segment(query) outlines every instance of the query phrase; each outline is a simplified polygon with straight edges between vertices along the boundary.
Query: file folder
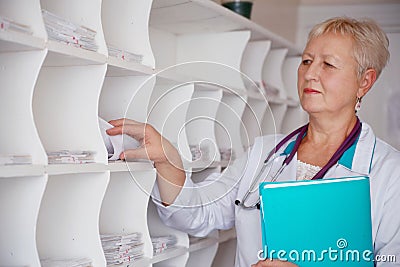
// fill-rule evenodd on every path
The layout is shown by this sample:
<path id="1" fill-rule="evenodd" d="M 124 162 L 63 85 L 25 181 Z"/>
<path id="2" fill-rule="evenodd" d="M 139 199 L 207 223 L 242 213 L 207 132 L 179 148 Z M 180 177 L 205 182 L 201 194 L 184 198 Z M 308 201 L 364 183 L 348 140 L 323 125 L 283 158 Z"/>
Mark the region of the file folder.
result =
<path id="1" fill-rule="evenodd" d="M 369 177 L 348 177 L 346 178 L 338 178 L 303 181 L 275 182 L 264 182 L 259 184 L 263 252 L 264 258 L 273 258 L 289 261 L 303 267 L 328 267 L 359 266 L 365 267 L 374 266 L 373 256 L 370 193 Z"/>

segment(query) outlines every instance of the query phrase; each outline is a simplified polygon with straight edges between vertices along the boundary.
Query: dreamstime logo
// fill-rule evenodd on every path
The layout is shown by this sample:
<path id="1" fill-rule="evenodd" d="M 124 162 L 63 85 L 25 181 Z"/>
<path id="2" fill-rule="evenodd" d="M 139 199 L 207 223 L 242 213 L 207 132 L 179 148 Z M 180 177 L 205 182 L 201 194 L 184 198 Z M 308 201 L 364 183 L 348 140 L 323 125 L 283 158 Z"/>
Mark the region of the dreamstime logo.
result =
<path id="1" fill-rule="evenodd" d="M 347 240 L 343 238 L 339 238 L 336 243 L 338 248 L 341 249 L 343 249 L 347 247 L 348 246 L 347 241 Z"/>
<path id="2" fill-rule="evenodd" d="M 284 250 L 268 250 L 268 247 L 265 247 L 265 249 L 258 252 L 258 256 L 259 260 L 273 259 L 277 259 L 285 261 L 302 262 L 323 262 L 327 261 L 338 262 L 336 261 L 345 262 L 370 262 L 374 260 L 373 256 L 373 252 L 370 250 L 364 250 L 362 251 L 349 249 L 347 240 L 343 238 L 339 238 L 336 243 L 337 248 L 329 247 L 329 248 L 320 250 L 308 249 L 300 251 L 296 250 L 292 250 L 288 251 Z"/>
<path id="3" fill-rule="evenodd" d="M 167 68 L 152 76 L 145 78 L 135 78 L 136 88 L 130 91 L 130 100 L 123 117 L 142 123 L 145 132 L 145 124 L 151 125 L 177 149 L 183 161 L 183 168 L 194 180 L 198 179 L 202 180 L 200 172 L 211 167 L 217 162 L 226 162 L 227 169 L 231 168 L 229 162 L 243 154 L 257 136 L 276 133 L 274 115 L 266 97 L 269 90 L 263 81 L 254 82 L 245 74 L 230 66 L 215 62 L 198 61 L 179 64 Z M 183 187 L 180 192 L 181 197 L 176 200 L 173 205 L 190 207 L 207 205 L 221 199 L 234 188 L 248 169 L 246 164 L 236 180 L 222 188 L 215 186 L 219 178 L 207 180 L 195 187 Z M 151 195 L 148 183 L 136 178 L 137 173 L 134 169 L 130 169 L 131 176 L 144 193 Z M 262 163 L 264 154 L 253 160 Z M 202 195 L 202 198 L 192 198 L 194 194 Z M 161 201 L 157 195 L 152 195 L 153 199 Z M 191 198 L 191 202 L 178 202 Z M 148 150 L 143 153 L 150 159 Z M 127 163 L 128 169 L 132 166 Z M 163 179 L 160 175 L 157 179 Z M 258 168 L 253 166 L 252 170 Z M 173 160 L 169 161 L 174 164 Z"/>

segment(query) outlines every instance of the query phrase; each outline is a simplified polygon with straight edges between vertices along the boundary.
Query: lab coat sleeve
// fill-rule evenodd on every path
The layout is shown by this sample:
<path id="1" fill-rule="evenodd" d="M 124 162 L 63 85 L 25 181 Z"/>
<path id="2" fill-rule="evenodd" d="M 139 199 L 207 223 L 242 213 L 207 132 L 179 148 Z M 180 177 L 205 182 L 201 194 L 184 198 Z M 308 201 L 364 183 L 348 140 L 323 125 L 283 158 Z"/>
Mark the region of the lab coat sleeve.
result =
<path id="1" fill-rule="evenodd" d="M 238 186 L 245 170 L 249 153 L 245 153 L 232 164 L 228 166 L 223 173 L 213 173 L 200 183 L 194 183 L 187 174 L 184 186 L 175 201 L 173 205 L 166 207 L 159 202 L 159 191 L 156 184 L 153 191 L 153 202 L 157 205 L 159 214 L 162 221 L 167 225 L 171 227 L 188 233 L 194 236 L 205 236 L 215 229 L 229 229 L 234 226 L 235 216 L 235 202 L 237 194 Z"/>
<path id="2" fill-rule="evenodd" d="M 375 251 L 376 267 L 387 267 L 400 266 L 400 217 L 399 213 L 400 209 L 400 169 L 399 165 L 400 161 L 400 152 L 394 152 L 391 157 L 386 158 L 384 165 L 381 166 L 381 175 L 385 175 L 388 177 L 378 177 L 381 178 L 388 178 L 385 187 L 384 200 L 381 207 L 382 211 L 377 233 L 375 244 Z M 395 262 L 389 262 L 387 258 L 393 256 L 395 257 Z"/>

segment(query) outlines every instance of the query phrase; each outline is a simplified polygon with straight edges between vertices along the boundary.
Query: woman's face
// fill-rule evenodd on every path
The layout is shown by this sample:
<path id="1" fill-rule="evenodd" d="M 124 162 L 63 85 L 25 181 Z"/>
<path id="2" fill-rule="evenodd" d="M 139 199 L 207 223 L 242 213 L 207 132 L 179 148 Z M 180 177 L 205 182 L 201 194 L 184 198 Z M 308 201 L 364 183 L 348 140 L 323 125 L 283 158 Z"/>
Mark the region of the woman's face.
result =
<path id="1" fill-rule="evenodd" d="M 357 64 L 353 56 L 353 42 L 351 37 L 338 34 L 329 33 L 313 39 L 307 45 L 302 56 L 302 61 L 298 69 L 298 91 L 301 104 L 304 110 L 310 114 L 325 113 L 335 114 L 339 115 L 343 112 L 354 112 L 359 84 L 357 77 Z"/>

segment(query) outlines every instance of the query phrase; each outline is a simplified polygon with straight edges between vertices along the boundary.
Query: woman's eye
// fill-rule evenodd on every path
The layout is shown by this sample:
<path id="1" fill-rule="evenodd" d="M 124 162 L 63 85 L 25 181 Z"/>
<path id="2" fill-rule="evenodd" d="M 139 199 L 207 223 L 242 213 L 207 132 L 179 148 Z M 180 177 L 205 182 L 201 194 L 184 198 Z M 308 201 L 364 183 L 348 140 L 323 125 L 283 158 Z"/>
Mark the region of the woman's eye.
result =
<path id="1" fill-rule="evenodd" d="M 336 67 L 328 62 L 324 62 L 325 65 L 330 68 L 333 68 Z"/>
<path id="2" fill-rule="evenodd" d="M 304 59 L 302 62 L 303 65 L 310 65 L 311 64 L 311 60 L 307 59 Z"/>

